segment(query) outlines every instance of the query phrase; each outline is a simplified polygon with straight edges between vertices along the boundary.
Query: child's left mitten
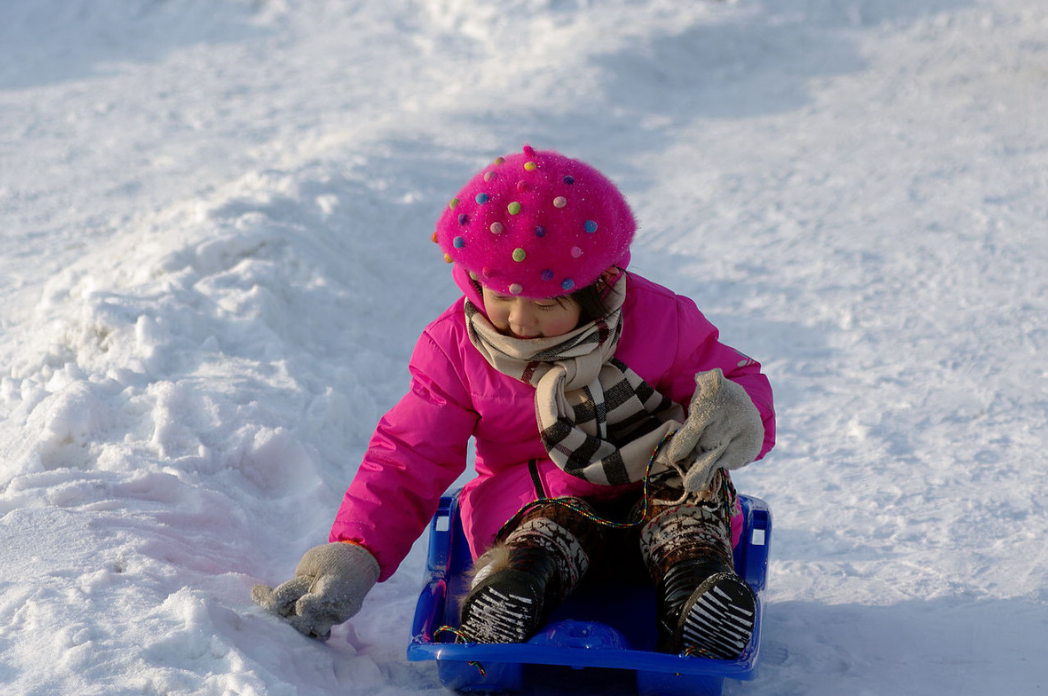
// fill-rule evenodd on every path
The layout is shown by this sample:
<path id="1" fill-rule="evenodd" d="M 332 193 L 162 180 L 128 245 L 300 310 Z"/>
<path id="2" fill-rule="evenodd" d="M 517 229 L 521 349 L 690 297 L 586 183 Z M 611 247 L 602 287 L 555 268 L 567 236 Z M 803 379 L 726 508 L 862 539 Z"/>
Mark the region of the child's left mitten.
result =
<path id="1" fill-rule="evenodd" d="M 686 421 L 668 444 L 668 459 L 684 472 L 684 487 L 691 492 L 703 491 L 709 486 L 717 470 L 722 469 L 735 470 L 752 462 L 760 453 L 764 438 L 764 429 L 760 413 L 742 386 L 726 378 L 720 368 L 696 374 L 696 388 Z"/>

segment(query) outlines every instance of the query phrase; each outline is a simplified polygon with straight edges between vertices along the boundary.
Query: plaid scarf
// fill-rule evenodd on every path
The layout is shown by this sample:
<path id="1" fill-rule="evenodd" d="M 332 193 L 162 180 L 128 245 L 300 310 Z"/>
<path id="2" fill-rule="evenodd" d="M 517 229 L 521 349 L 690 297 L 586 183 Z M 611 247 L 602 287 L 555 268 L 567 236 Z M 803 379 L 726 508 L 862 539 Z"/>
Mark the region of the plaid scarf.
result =
<path id="1" fill-rule="evenodd" d="M 552 461 L 565 472 L 596 484 L 617 485 L 644 480 L 652 454 L 665 436 L 679 428 L 685 417 L 683 407 L 663 396 L 614 355 L 622 330 L 622 307 L 625 297 L 624 283 L 618 283 L 610 290 L 611 312 L 604 318 L 581 326 L 567 334 L 550 338 L 518 339 L 500 334 L 481 311 L 467 299 L 465 307 L 470 339 L 491 366 L 502 373 L 534 386 L 537 419 L 542 441 Z"/>

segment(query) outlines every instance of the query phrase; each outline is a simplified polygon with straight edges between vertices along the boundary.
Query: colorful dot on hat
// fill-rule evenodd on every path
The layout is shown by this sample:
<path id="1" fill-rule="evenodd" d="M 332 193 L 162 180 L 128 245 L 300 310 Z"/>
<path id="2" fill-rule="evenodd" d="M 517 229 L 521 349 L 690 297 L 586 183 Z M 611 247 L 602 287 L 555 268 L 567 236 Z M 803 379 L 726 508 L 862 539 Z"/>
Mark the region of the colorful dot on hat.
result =
<path id="1" fill-rule="evenodd" d="M 454 262 L 453 258 L 448 254 L 446 252 L 444 255 L 444 259 L 446 263 L 450 264 Z"/>
<path id="2" fill-rule="evenodd" d="M 458 216 L 458 221 L 460 225 L 465 225 L 469 222 L 469 218 L 468 214 L 463 213 Z"/>
<path id="3" fill-rule="evenodd" d="M 584 226 L 587 233 L 593 233 L 597 231 L 599 225 L 595 221 L 591 220 L 587 220 Z"/>
<path id="4" fill-rule="evenodd" d="M 483 267 L 481 272 L 484 278 L 488 278 L 492 277 L 493 273 L 492 269 L 488 267 Z"/>
<path id="5" fill-rule="evenodd" d="M 568 185 L 572 185 L 575 181 L 573 177 L 569 175 L 563 178 L 563 182 Z"/>
<path id="6" fill-rule="evenodd" d="M 507 207 L 508 212 L 512 215 L 516 215 L 520 213 L 521 209 L 521 204 L 518 202 L 511 202 Z"/>
<path id="7" fill-rule="evenodd" d="M 575 284 L 573 280 L 568 278 L 561 283 L 561 287 L 565 290 L 571 290 Z"/>
<path id="8" fill-rule="evenodd" d="M 456 236 L 453 241 L 453 247 L 460 249 L 465 246 L 465 239 L 460 236 Z"/>
<path id="9" fill-rule="evenodd" d="M 533 161 L 529 161 L 524 164 L 524 169 L 527 171 L 534 171 L 538 165 Z"/>
<path id="10" fill-rule="evenodd" d="M 542 279 L 548 281 L 553 280 L 555 274 L 553 270 L 549 269 L 544 269 L 541 274 Z"/>
<path id="11" fill-rule="evenodd" d="M 583 251 L 579 246 L 574 246 L 570 251 L 571 256 L 574 258 L 578 258 L 583 255 Z"/>
<path id="12" fill-rule="evenodd" d="M 567 204 L 566 198 L 562 196 L 559 196 L 554 199 L 553 204 L 556 208 L 564 208 Z"/>
<path id="13" fill-rule="evenodd" d="M 526 256 L 526 251 L 522 248 L 516 248 L 512 253 L 513 260 L 517 262 L 521 262 L 525 260 Z"/>
<path id="14" fill-rule="evenodd" d="M 522 180 L 517 183 L 516 188 L 518 192 L 525 192 L 530 188 L 527 182 Z"/>
<path id="15" fill-rule="evenodd" d="M 540 238 L 545 236 L 547 230 L 542 226 L 536 226 L 534 232 L 536 236 Z"/>
<path id="16" fill-rule="evenodd" d="M 498 222 L 495 222 L 490 225 L 490 231 L 495 234 L 500 234 L 503 232 L 504 228 L 502 224 Z"/>
<path id="17" fill-rule="evenodd" d="M 519 295 L 523 291 L 523 287 L 517 283 L 513 283 L 508 288 L 511 294 L 515 295 Z"/>
<path id="18" fill-rule="evenodd" d="M 435 230 L 431 236 L 431 241 L 434 243 L 438 243 L 438 235 L 436 231 Z"/>
<path id="19" fill-rule="evenodd" d="M 452 209 L 456 208 L 460 201 L 456 196 L 456 198 L 452 198 L 449 202 L 449 208 Z"/>
<path id="20" fill-rule="evenodd" d="M 483 178 L 485 182 L 489 182 L 496 178 L 496 175 L 494 171 L 489 171 L 485 173 Z"/>
<path id="21" fill-rule="evenodd" d="M 499 165 L 501 165 L 505 161 L 504 157 L 499 156 L 499 157 L 495 157 L 494 164 Z"/>
<path id="22" fill-rule="evenodd" d="M 483 204 L 487 203 L 489 199 L 489 195 L 486 193 L 478 193 L 475 199 L 478 204 Z"/>

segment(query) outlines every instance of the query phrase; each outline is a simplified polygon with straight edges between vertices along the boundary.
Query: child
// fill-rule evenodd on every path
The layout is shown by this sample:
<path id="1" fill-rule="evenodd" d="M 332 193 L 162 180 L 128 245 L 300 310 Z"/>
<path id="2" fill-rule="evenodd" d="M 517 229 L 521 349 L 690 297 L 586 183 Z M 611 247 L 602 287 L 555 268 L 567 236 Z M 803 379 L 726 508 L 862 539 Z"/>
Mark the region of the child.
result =
<path id="1" fill-rule="evenodd" d="M 258 584 L 251 593 L 255 601 L 312 637 L 326 639 L 332 626 L 354 616 L 372 585 L 391 576 L 434 514 L 440 497 L 467 466 L 467 441 L 474 437 L 476 476 L 460 492 L 460 512 L 475 564 L 471 590 L 463 605 L 460 630 L 465 639 L 477 642 L 525 642 L 562 599 L 598 568 L 623 567 L 620 561 L 637 552 L 656 587 L 660 650 L 734 659 L 745 648 L 753 629 L 754 595 L 732 569 L 732 545 L 739 526 L 727 472 L 761 457 L 774 445 L 773 394 L 759 364 L 718 341 L 718 332 L 689 300 L 626 270 L 636 223 L 626 201 L 614 185 L 592 167 L 559 154 L 525 147 L 523 153 L 499 158 L 471 179 L 445 210 L 434 234 L 464 295 L 423 331 L 410 361 L 411 391 L 381 419 L 335 520 L 328 544 L 307 551 L 293 579 L 273 589 Z M 634 523 L 632 537 L 602 520 L 607 517 Z"/>

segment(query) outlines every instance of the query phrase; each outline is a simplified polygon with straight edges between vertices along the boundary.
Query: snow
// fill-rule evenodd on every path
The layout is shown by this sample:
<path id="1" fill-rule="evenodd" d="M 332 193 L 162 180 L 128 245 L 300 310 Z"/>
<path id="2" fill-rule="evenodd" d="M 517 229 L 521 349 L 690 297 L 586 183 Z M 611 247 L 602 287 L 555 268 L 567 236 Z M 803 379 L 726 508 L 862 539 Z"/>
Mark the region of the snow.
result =
<path id="1" fill-rule="evenodd" d="M 446 199 L 483 163 L 526 142 L 588 160 L 621 184 L 642 222 L 632 268 L 695 299 L 730 343 L 763 362 L 776 388 L 780 444 L 766 460 L 737 474 L 739 488 L 770 502 L 775 516 L 765 632 L 769 655 L 756 682 L 727 684 L 729 694 L 1036 694 L 1048 689 L 1043 643 L 1048 622 L 1048 125 L 1048 5 L 1021 0 L 754 0 L 678 2 L 671 0 L 40 0 L 0 3 L 0 689 L 5 694 L 413 695 L 441 693 L 433 663 L 407 663 L 404 653 L 423 566 L 424 538 L 392 579 L 374 588 L 361 613 L 324 644 L 306 640 L 250 603 L 251 584 L 286 580 L 305 549 L 322 542 L 374 426 L 407 387 L 406 361 L 420 329 L 456 297 L 456 289 L 428 234 Z"/>

